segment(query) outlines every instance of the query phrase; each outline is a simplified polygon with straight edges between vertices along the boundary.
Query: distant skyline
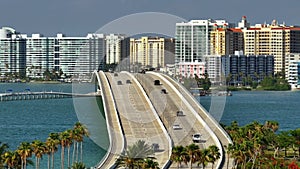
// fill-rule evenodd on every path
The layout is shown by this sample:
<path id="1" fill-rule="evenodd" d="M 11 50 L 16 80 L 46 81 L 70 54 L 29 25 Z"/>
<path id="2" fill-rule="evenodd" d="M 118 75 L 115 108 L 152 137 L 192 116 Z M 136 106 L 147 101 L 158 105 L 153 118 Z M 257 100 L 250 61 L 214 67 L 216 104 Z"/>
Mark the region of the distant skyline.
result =
<path id="1" fill-rule="evenodd" d="M 198 19 L 224 19 L 231 23 L 237 24 L 241 19 L 242 16 L 247 16 L 247 20 L 253 25 L 257 23 L 271 23 L 275 18 L 280 24 L 284 22 L 288 25 L 300 25 L 300 18 L 298 15 L 300 1 L 294 0 L 286 0 L 288 1 L 278 0 L 267 1 L 261 0 L 209 0 L 106 0 L 51 0 L 46 1 L 36 0 L 2 0 L 0 7 L 0 27 L 7 26 L 14 28 L 16 31 L 27 34 L 38 33 L 48 36 L 54 36 L 58 33 L 62 33 L 68 36 L 84 36 L 88 33 L 93 33 L 106 24 L 114 20 L 127 15 L 143 12 L 158 12 L 172 14 L 187 20 Z"/>

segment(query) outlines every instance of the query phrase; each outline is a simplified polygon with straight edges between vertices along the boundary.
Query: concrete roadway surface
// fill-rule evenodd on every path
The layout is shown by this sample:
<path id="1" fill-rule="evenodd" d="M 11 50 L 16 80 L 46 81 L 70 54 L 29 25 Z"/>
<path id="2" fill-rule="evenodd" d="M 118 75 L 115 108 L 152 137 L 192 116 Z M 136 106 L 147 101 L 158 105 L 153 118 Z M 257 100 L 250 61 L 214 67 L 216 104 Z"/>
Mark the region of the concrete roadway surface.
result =
<path id="1" fill-rule="evenodd" d="M 139 81 L 142 85 L 163 122 L 174 143 L 174 146 L 181 145 L 186 146 L 193 143 L 192 135 L 196 133 L 201 133 L 201 138 L 200 142 L 196 143 L 201 148 L 206 148 L 212 145 L 216 145 L 215 141 L 203 125 L 195 116 L 191 111 L 195 111 L 191 106 L 184 101 L 184 95 L 176 93 L 172 88 L 161 79 L 153 74 L 147 74 L 136 74 L 135 76 Z M 160 85 L 154 85 L 154 80 L 160 80 Z M 177 116 L 177 111 L 182 111 L 184 115 L 182 116 Z M 181 127 L 178 129 L 173 129 L 173 125 L 178 125 Z M 162 89 L 165 89 L 167 93 L 165 95 L 162 91 Z M 176 164 L 172 164 L 172 168 L 176 166 Z M 179 88 L 179 93 L 183 93 L 182 92 Z M 182 167 L 188 167 L 183 165 L 182 165 Z M 192 167 L 196 167 L 196 163 L 195 165 Z"/>
<path id="2" fill-rule="evenodd" d="M 119 113 L 121 124 L 124 130 L 126 146 L 131 146 L 139 140 L 144 140 L 148 145 L 157 144 L 159 145 L 159 149 L 155 151 L 154 156 L 159 164 L 159 167 L 162 168 L 168 160 L 170 155 L 170 145 L 165 131 L 165 134 L 162 127 L 159 123 L 157 116 L 155 116 L 155 112 L 151 109 L 151 105 L 148 104 L 147 99 L 143 94 L 142 90 L 137 84 L 133 78 L 127 73 L 106 73 L 111 87 L 116 104 L 117 109 Z"/>

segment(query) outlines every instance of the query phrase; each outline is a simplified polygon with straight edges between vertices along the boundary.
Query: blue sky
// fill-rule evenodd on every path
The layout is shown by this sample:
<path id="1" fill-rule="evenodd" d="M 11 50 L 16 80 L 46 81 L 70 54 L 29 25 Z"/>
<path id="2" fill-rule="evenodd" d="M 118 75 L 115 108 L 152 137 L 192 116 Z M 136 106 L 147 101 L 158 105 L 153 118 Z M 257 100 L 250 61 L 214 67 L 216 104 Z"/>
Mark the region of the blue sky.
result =
<path id="1" fill-rule="evenodd" d="M 188 20 L 193 19 L 205 19 L 209 18 L 216 19 L 225 19 L 232 23 L 237 23 L 243 15 L 247 16 L 248 21 L 252 24 L 265 22 L 270 23 L 274 18 L 280 23 L 284 22 L 288 25 L 300 25 L 299 9 L 300 5 L 300 0 L 105 0 L 16 0 L 1 0 L 0 11 L 0 26 L 9 26 L 14 28 L 19 32 L 28 34 L 35 33 L 40 33 L 50 37 L 58 33 L 63 33 L 70 36 L 84 36 L 88 33 L 92 33 L 96 31 L 104 25 L 118 18 L 131 14 L 143 12 L 159 12 L 171 14 L 184 18 Z"/>

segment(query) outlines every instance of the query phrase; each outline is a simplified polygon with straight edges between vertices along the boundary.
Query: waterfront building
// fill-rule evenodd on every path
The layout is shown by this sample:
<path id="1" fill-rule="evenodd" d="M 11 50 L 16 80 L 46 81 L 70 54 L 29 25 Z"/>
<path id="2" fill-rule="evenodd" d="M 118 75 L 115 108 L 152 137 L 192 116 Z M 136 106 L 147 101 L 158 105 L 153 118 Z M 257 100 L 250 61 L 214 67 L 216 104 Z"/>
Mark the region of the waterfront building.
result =
<path id="1" fill-rule="evenodd" d="M 210 45 L 211 49 L 210 54 L 213 55 L 227 55 L 234 54 L 235 51 L 243 51 L 244 49 L 243 33 L 241 29 L 239 28 L 225 28 L 227 29 L 221 28 L 217 28 L 210 32 Z"/>
<path id="2" fill-rule="evenodd" d="M 186 22 L 176 23 L 176 27 L 175 40 L 176 38 L 175 47 L 175 63 L 176 69 L 180 69 L 176 73 L 176 75 L 187 77 L 194 77 L 194 71 L 184 71 L 187 70 L 194 69 L 195 67 L 201 68 L 201 73 L 204 68 L 202 68 L 204 56 L 208 56 L 213 52 L 212 47 L 217 47 L 214 45 L 225 45 L 226 42 L 224 33 L 219 33 L 219 39 L 216 33 L 212 35 L 211 33 L 217 30 L 222 29 L 226 30 L 228 28 L 232 28 L 234 24 L 231 24 L 224 20 L 218 20 L 208 19 L 206 20 L 193 20 Z M 216 44 L 218 39 L 223 40 Z M 217 38 L 212 38 L 212 36 Z M 225 53 L 225 47 L 224 50 Z"/>
<path id="3" fill-rule="evenodd" d="M 3 76 L 8 75 L 12 75 L 24 77 L 26 76 L 32 78 L 43 78 L 45 71 L 49 71 L 51 73 L 56 73 L 67 76 L 83 76 L 88 75 L 94 71 L 99 69 L 99 67 L 103 62 L 105 54 L 105 40 L 103 34 L 89 34 L 85 37 L 67 37 L 62 34 L 59 34 L 55 37 L 45 37 L 40 34 L 32 34 L 31 38 L 24 34 L 20 34 L 11 28 L 5 28 L 0 29 L 0 71 Z"/>
<path id="4" fill-rule="evenodd" d="M 130 38 L 130 64 L 134 65 L 138 65 L 143 67 L 147 67 L 158 68 L 163 67 L 167 64 L 175 63 L 174 62 L 174 40 L 172 39 L 160 37 L 142 37 L 137 39 L 133 38 Z"/>
<path id="5" fill-rule="evenodd" d="M 234 27 L 229 23 L 224 20 L 215 20 L 209 19 L 207 20 L 192 20 L 188 22 L 186 22 L 176 23 L 176 32 L 175 37 L 176 41 L 175 46 L 175 64 L 177 64 L 181 62 L 191 62 L 198 61 L 200 62 L 203 56 L 206 55 L 210 55 L 211 47 L 210 48 L 211 43 L 210 42 L 211 38 L 210 36 L 211 32 L 218 28 L 227 28 Z"/>
<path id="6" fill-rule="evenodd" d="M 274 57 L 270 55 L 244 55 L 242 51 L 236 51 L 234 55 L 210 55 L 205 57 L 206 68 L 205 68 L 212 83 L 221 83 L 226 80 L 228 84 L 240 84 L 246 81 L 252 80 L 258 82 L 262 80 L 266 76 L 273 76 L 274 72 Z"/>
<path id="7" fill-rule="evenodd" d="M 26 52 L 26 35 L 24 35 L 17 33 L 14 29 L 7 27 L 2 27 L 0 30 L 0 68 L 1 76 L 12 76 L 25 77 Z"/>
<path id="8" fill-rule="evenodd" d="M 105 64 L 116 64 L 120 63 L 121 59 L 121 54 L 122 56 L 121 49 L 122 49 L 121 42 L 125 39 L 125 35 L 111 34 L 107 35 L 105 35 L 106 51 L 106 60 Z"/>
<path id="9" fill-rule="evenodd" d="M 176 72 L 176 74 L 179 74 L 179 77 L 190 78 L 195 78 L 195 74 L 196 75 L 200 78 L 204 77 L 205 72 L 206 74 L 205 67 L 205 62 L 198 62 L 197 60 L 193 62 L 181 62 L 177 64 L 179 72 Z"/>
<path id="10" fill-rule="evenodd" d="M 44 37 L 43 35 L 39 34 L 32 34 L 32 37 L 27 37 L 26 40 L 26 76 L 32 78 L 40 78 L 44 77 L 44 73 L 46 70 L 51 71 L 54 69 L 54 46 L 55 38 L 51 37 Z"/>
<path id="11" fill-rule="evenodd" d="M 300 88 L 300 57 L 300 53 L 293 53 L 286 55 L 285 66 L 285 78 L 291 86 L 292 89 L 296 88 Z"/>
<path id="12" fill-rule="evenodd" d="M 83 76 L 91 74 L 94 70 L 98 70 L 101 63 L 104 59 L 105 51 L 105 40 L 103 34 L 89 34 L 85 37 L 67 37 L 62 34 L 57 34 L 54 44 L 54 70 L 58 72 L 61 70 L 64 74 L 73 76 L 75 75 L 79 76 Z"/>
<path id="13" fill-rule="evenodd" d="M 287 26 L 284 24 L 278 24 L 276 20 L 273 20 L 272 24 L 256 24 L 256 25 L 246 29 L 243 29 L 244 35 L 244 51 L 245 55 L 274 55 L 274 64 L 275 68 L 273 73 L 284 72 L 285 60 L 285 56 L 291 53 L 300 53 L 300 27 L 294 26 Z"/>
<path id="14" fill-rule="evenodd" d="M 221 83 L 222 81 L 222 77 L 226 77 L 223 75 L 222 76 L 221 63 L 221 55 L 209 55 L 204 57 L 205 64 L 205 68 L 208 75 L 208 77 L 213 84 Z"/>
<path id="15" fill-rule="evenodd" d="M 222 65 L 221 69 L 226 79 L 228 84 L 241 84 L 251 79 L 252 81 L 256 81 L 258 82 L 262 80 L 267 76 L 273 76 L 274 72 L 274 56 L 270 55 L 245 55 L 241 52 L 238 52 L 234 55 L 225 55 L 221 56 L 221 65 Z"/>

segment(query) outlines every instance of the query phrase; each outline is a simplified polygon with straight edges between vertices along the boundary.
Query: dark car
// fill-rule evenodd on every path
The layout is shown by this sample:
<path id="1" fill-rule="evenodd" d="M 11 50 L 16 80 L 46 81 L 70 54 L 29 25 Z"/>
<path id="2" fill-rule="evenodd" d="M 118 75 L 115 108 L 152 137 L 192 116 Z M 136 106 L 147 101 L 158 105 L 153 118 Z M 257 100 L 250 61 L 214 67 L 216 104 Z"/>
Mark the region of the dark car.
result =
<path id="1" fill-rule="evenodd" d="M 166 89 L 162 89 L 161 92 L 163 94 L 167 94 L 167 93 Z"/>
<path id="2" fill-rule="evenodd" d="M 130 80 L 126 80 L 127 85 L 128 84 L 131 84 L 131 81 Z"/>
<path id="3" fill-rule="evenodd" d="M 154 80 L 154 85 L 160 85 L 160 80 Z"/>
<path id="4" fill-rule="evenodd" d="M 122 85 L 122 81 L 117 81 L 118 86 L 119 85 Z"/>
<path id="5" fill-rule="evenodd" d="M 118 76 L 118 73 L 114 73 L 114 76 Z"/>

